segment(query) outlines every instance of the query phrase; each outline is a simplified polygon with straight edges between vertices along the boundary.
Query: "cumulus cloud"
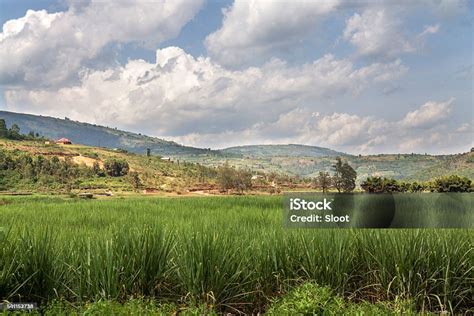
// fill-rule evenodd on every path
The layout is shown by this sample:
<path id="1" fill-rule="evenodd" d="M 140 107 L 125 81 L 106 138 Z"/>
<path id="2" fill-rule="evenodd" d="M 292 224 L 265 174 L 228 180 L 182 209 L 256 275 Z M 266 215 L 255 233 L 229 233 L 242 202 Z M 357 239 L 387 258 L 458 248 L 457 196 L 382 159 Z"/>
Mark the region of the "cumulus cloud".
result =
<path id="1" fill-rule="evenodd" d="M 90 71 L 84 74 L 79 85 L 62 88 L 56 91 L 15 89 L 6 92 L 6 101 L 10 110 L 65 116 L 74 119 L 145 132 L 193 146 L 220 148 L 234 145 L 270 143 L 298 143 L 328 147 L 352 153 L 407 152 L 428 152 L 462 148 L 472 129 L 467 123 L 455 130 L 442 123 L 447 119 L 455 100 L 439 101 L 429 101 L 397 120 L 382 119 L 372 116 L 363 116 L 351 113 L 331 112 L 327 105 L 332 100 L 348 94 L 356 94 L 370 86 L 376 85 L 385 80 L 394 80 L 403 73 L 403 65 L 396 62 L 389 64 L 378 63 L 357 69 L 350 61 L 327 55 L 311 63 L 300 66 L 290 66 L 279 60 L 272 60 L 260 68 L 254 67 L 239 71 L 226 69 L 204 57 L 195 58 L 176 46 L 157 50 L 155 63 L 151 63 L 141 60 L 129 60 L 126 65 L 99 71 Z"/>
<path id="2" fill-rule="evenodd" d="M 10 110 L 55 116 L 67 116 L 77 120 L 97 123 L 150 134 L 201 147 L 224 147 L 249 143 L 300 143 L 323 146 L 354 153 L 429 151 L 433 148 L 448 149 L 461 144 L 472 132 L 472 125 L 467 123 L 455 128 L 448 127 L 454 99 L 444 101 L 432 100 L 407 113 L 398 121 L 357 114 L 361 109 L 350 109 L 351 113 L 330 110 L 343 98 L 358 95 L 369 89 L 387 94 L 400 87 L 398 79 L 409 70 L 398 56 L 418 50 L 429 35 L 439 32 L 440 24 L 428 25 L 417 30 L 404 30 L 405 18 L 396 4 L 394 10 L 388 10 L 387 1 L 352 1 L 342 38 L 355 47 L 359 56 L 369 57 L 361 61 L 338 56 L 341 51 L 316 57 L 314 61 L 294 65 L 277 58 L 279 51 L 301 47 L 301 41 L 317 34 L 319 23 L 346 5 L 338 0 L 283 2 L 273 1 L 236 1 L 225 11 L 222 27 L 206 37 L 205 44 L 210 57 L 193 57 L 176 46 L 157 50 L 155 63 L 131 58 L 125 64 L 111 63 L 97 67 L 97 59 L 104 50 L 117 43 L 137 43 L 153 49 L 165 40 L 175 37 L 200 8 L 202 1 L 145 1 L 141 2 L 92 0 L 84 3 L 73 2 L 66 12 L 28 11 L 24 17 L 5 23 L 0 38 L 0 84 L 4 86 L 6 107 Z M 443 6 L 444 1 L 426 0 L 433 8 Z"/>
<path id="3" fill-rule="evenodd" d="M 403 120 L 401 122 L 403 126 L 420 128 L 421 127 L 431 126 L 432 124 L 441 122 L 447 119 L 451 110 L 452 105 L 455 100 L 456 99 L 452 98 L 444 102 L 437 102 L 431 101 L 424 104 L 418 109 L 414 111 L 407 113 Z"/>
<path id="4" fill-rule="evenodd" d="M 205 57 L 195 58 L 176 46 L 157 50 L 155 64 L 140 60 L 129 60 L 126 65 L 98 71 L 90 70 L 82 74 L 80 84 L 55 90 L 43 89 L 32 90 L 24 89 L 7 90 L 5 96 L 9 110 L 13 110 L 64 116 L 86 121 L 110 125 L 114 124 L 136 130 L 145 130 L 154 135 L 169 136 L 182 136 L 192 133 L 223 133 L 227 131 L 242 131 L 263 121 L 275 122 L 286 119 L 280 115 L 299 107 L 318 107 L 315 102 L 324 103 L 347 94 L 356 94 L 368 87 L 399 78 L 408 70 L 398 61 L 389 64 L 377 63 L 364 67 L 357 68 L 349 60 L 338 59 L 331 55 L 327 55 L 313 62 L 299 66 L 290 66 L 281 60 L 273 59 L 261 67 L 252 67 L 239 71 L 226 69 Z M 278 124 L 291 126 L 286 120 Z"/>
<path id="5" fill-rule="evenodd" d="M 344 39 L 348 41 L 356 47 L 358 54 L 366 56 L 380 56 L 390 58 L 405 53 L 413 52 L 414 48 L 403 34 L 402 27 L 403 24 L 401 19 L 385 8 L 367 8 L 362 14 L 356 13 L 347 20 L 345 29 L 343 35 Z"/>
<path id="6" fill-rule="evenodd" d="M 357 0 L 347 1 L 335 0 L 313 1 L 277 1 L 235 0 L 231 6 L 223 11 L 223 19 L 222 26 L 206 38 L 205 45 L 210 55 L 220 63 L 226 66 L 239 67 L 247 65 L 254 65 L 269 58 L 277 52 L 290 52 L 299 47 L 301 42 L 321 35 L 321 22 L 352 10 L 361 11 L 348 19 L 343 34 L 343 38 L 353 44 L 361 56 L 396 58 L 402 54 L 411 53 L 419 49 L 424 44 L 418 42 L 416 31 L 410 32 L 404 28 L 407 18 L 420 10 L 433 12 L 439 16 L 454 16 L 468 12 L 467 0 L 423 0 L 422 2 L 404 1 L 395 2 L 391 0 L 369 1 Z M 424 37 L 429 34 L 435 34 L 439 29 L 439 24 L 435 24 L 417 32 Z"/>
<path id="7" fill-rule="evenodd" d="M 431 12 L 437 19 L 446 21 L 450 18 L 466 15 L 469 11 L 469 6 L 467 0 L 425 0 L 416 2 L 412 1 L 382 1 L 354 1 L 351 6 L 357 10 L 347 21 L 342 35 L 342 39 L 352 44 L 356 49 L 357 55 L 370 58 L 389 59 L 397 58 L 404 54 L 414 53 L 423 49 L 427 38 L 439 32 L 441 24 L 426 25 L 423 29 L 417 30 L 413 27 L 409 27 L 411 18 L 417 14 Z"/>
<path id="8" fill-rule="evenodd" d="M 231 7 L 224 10 L 224 17 L 222 27 L 207 37 L 205 43 L 210 55 L 224 65 L 238 66 L 250 63 L 258 56 L 265 56 L 277 49 L 288 48 L 296 44 L 303 36 L 314 31 L 320 21 L 337 7 L 339 0 L 312 1 L 296 1 L 291 3 L 279 1 L 235 0 Z"/>
<path id="9" fill-rule="evenodd" d="M 264 121 L 239 131 L 227 131 L 223 133 L 195 133 L 171 138 L 176 141 L 203 147 L 211 146 L 217 148 L 246 144 L 274 144 L 297 143 L 327 147 L 355 154 L 359 153 L 372 154 L 384 152 L 393 153 L 408 153 L 415 152 L 446 153 L 464 151 L 472 144 L 472 125 L 466 122 L 456 129 L 432 120 L 431 124 L 426 123 L 423 129 L 413 126 L 406 126 L 404 120 L 395 120 L 379 119 L 375 117 L 337 112 L 325 115 L 318 115 L 309 108 L 297 108 L 281 114 L 275 121 Z M 426 104 L 436 104 L 445 102 L 430 101 Z M 421 105 L 417 110 L 422 111 L 425 107 Z"/>
<path id="10" fill-rule="evenodd" d="M 72 5 L 66 12 L 49 13 L 44 10 L 38 11 L 29 10 L 24 17 L 8 21 L 3 26 L 3 30 L 0 36 L 0 83 L 6 86 L 22 85 L 37 86 L 52 86 L 63 85 L 72 79 L 78 78 L 81 68 L 85 62 L 96 57 L 106 45 L 113 43 L 124 43 L 133 42 L 152 47 L 166 40 L 177 36 L 182 28 L 194 15 L 200 8 L 202 1 L 152 1 L 148 0 L 138 1 L 108 1 L 92 0 L 84 5 Z"/>

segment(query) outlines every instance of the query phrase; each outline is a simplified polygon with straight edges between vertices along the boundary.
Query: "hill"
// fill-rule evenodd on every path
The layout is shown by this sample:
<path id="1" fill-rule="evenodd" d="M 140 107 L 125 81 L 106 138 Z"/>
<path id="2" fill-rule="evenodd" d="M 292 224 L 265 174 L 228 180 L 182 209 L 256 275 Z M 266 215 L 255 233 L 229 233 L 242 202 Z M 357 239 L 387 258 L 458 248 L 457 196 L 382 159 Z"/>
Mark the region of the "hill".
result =
<path id="1" fill-rule="evenodd" d="M 21 141 L 0 139 L 0 191 L 17 192 L 63 192 L 71 190 L 78 192 L 103 192 L 109 190 L 115 192 L 127 192 L 134 191 L 130 177 L 126 176 L 112 176 L 105 174 L 105 165 L 109 160 L 127 161 L 129 172 L 137 172 L 142 184 L 141 189 L 149 189 L 153 192 L 173 193 L 183 193 L 189 190 L 197 190 L 202 187 L 208 187 L 215 183 L 216 170 L 209 168 L 176 160 L 165 159 L 158 156 L 147 157 L 146 155 L 75 144 L 70 145 L 46 144 L 41 141 Z"/>
<path id="2" fill-rule="evenodd" d="M 210 154 L 218 154 L 218 152 L 212 151 L 205 149 L 184 146 L 171 141 L 167 141 L 162 139 L 124 131 L 112 128 L 74 121 L 67 119 L 60 119 L 51 117 L 0 111 L 0 119 L 4 119 L 8 125 L 17 124 L 20 128 L 22 133 L 28 133 L 32 131 L 48 138 L 55 140 L 64 137 L 70 139 L 73 143 L 86 145 L 90 146 L 112 148 L 121 148 L 136 153 L 145 153 L 149 147 L 153 154 L 165 156 L 180 156 Z"/>
<path id="3" fill-rule="evenodd" d="M 260 158 L 279 157 L 321 157 L 326 156 L 330 157 L 343 156 L 347 154 L 335 151 L 327 148 L 295 144 L 288 144 L 286 145 L 252 145 L 231 147 L 221 150 L 223 153 L 236 155 L 244 157 Z"/>
<path id="4" fill-rule="evenodd" d="M 317 176 L 320 171 L 331 171 L 331 166 L 336 156 L 342 156 L 357 170 L 359 182 L 369 176 L 383 176 L 397 179 L 414 180 L 429 180 L 435 177 L 452 174 L 456 174 L 474 178 L 474 152 L 450 155 L 390 154 L 355 156 L 321 147 L 292 144 L 282 145 L 256 145 L 232 147 L 219 150 L 211 150 L 185 146 L 158 138 L 101 126 L 64 119 L 0 111 L 0 116 L 10 126 L 14 123 L 20 126 L 22 134 L 33 131 L 52 139 L 56 139 L 64 137 L 71 139 L 74 144 L 81 144 L 98 148 L 94 151 L 119 148 L 135 153 L 144 154 L 147 148 L 151 149 L 153 155 L 159 155 L 212 167 L 221 165 L 226 162 L 238 168 L 247 169 L 257 172 L 284 174 L 308 178 Z"/>
<path id="5" fill-rule="evenodd" d="M 385 154 L 361 156 L 346 155 L 342 156 L 354 167 L 358 175 L 357 182 L 359 183 L 369 176 L 378 176 L 410 181 L 414 180 L 425 181 L 441 176 L 455 174 L 474 179 L 474 151 L 460 154 L 448 155 L 396 154 Z M 247 168 L 257 172 L 284 174 L 305 177 L 316 177 L 321 170 L 331 172 L 335 156 L 265 156 L 257 154 L 252 155 L 238 155 L 231 157 L 204 156 L 184 157 L 186 161 L 198 163 L 208 166 L 216 166 L 222 164 L 223 160 L 238 168 Z"/>

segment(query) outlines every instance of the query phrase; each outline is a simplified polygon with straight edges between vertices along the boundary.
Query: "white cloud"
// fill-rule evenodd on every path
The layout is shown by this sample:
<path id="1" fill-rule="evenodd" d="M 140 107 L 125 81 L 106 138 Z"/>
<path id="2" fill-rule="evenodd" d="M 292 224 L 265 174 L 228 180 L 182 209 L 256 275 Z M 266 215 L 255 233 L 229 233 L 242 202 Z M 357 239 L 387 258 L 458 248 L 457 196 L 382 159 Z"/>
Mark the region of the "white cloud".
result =
<path id="1" fill-rule="evenodd" d="M 310 109 L 297 108 L 281 114 L 275 122 L 263 120 L 259 123 L 240 131 L 228 131 L 221 133 L 195 133 L 171 138 L 175 141 L 202 147 L 222 148 L 231 146 L 247 144 L 278 144 L 297 143 L 327 147 L 355 154 L 374 154 L 383 152 L 390 153 L 422 153 L 426 152 L 439 154 L 457 152 L 468 150 L 472 143 L 472 126 L 466 123 L 456 130 L 445 125 L 440 125 L 435 122 L 425 125 L 424 129 L 404 125 L 402 121 L 378 119 L 371 116 L 363 116 L 345 113 L 334 113 L 316 117 Z M 438 103 L 431 101 L 427 103 Z"/>
<path id="2" fill-rule="evenodd" d="M 349 94 L 357 93 L 380 80 L 392 80 L 402 73 L 400 64 L 376 64 L 356 69 L 349 61 L 327 56 L 300 67 L 292 67 L 279 60 L 274 60 L 259 68 L 253 67 L 240 71 L 228 70 L 214 63 L 208 58 L 194 58 L 175 46 L 157 51 L 156 63 L 149 63 L 142 60 L 130 60 L 126 65 L 102 71 L 90 71 L 84 74 L 79 85 L 56 90 L 7 90 L 6 97 L 8 109 L 57 116 L 67 116 L 75 119 L 144 132 L 194 146 L 220 148 L 234 145 L 272 143 L 298 143 L 328 147 L 352 153 L 456 151 L 466 146 L 465 141 L 473 130 L 469 125 L 463 125 L 456 130 L 440 123 L 447 119 L 454 99 L 446 101 L 428 101 L 417 109 L 407 113 L 401 120 L 390 120 L 339 112 L 331 112 L 327 105 L 331 100 Z M 386 71 L 392 71 L 393 75 L 387 75 Z"/>
<path id="3" fill-rule="evenodd" d="M 28 11 L 24 17 L 6 22 L 0 35 L 0 82 L 4 84 L 6 109 L 55 116 L 64 116 L 159 136 L 202 147 L 223 147 L 248 143 L 300 143 L 318 145 L 355 153 L 438 150 L 459 146 L 472 130 L 472 125 L 467 124 L 452 128 L 447 125 L 454 99 L 443 102 L 430 101 L 395 121 L 360 114 L 360 109 L 331 110 L 331 105 L 346 106 L 348 96 L 357 96 L 368 89 L 390 92 L 400 86 L 398 81 L 408 70 L 398 56 L 419 50 L 430 35 L 440 32 L 440 23 L 407 30 L 406 18 L 422 6 L 418 4 L 403 9 L 389 1 L 351 1 L 350 6 L 337 0 L 284 2 L 274 1 L 237 1 L 225 11 L 222 27 L 208 36 L 205 43 L 210 57 L 193 57 L 177 47 L 170 47 L 156 51 L 156 61 L 130 60 L 122 65 L 113 62 L 97 67 L 97 57 L 112 44 L 135 42 L 150 48 L 178 35 L 181 29 L 200 8 L 201 1 L 144 1 L 138 5 L 129 1 L 112 2 L 93 1 L 82 3 L 73 2 L 66 12 Z M 313 36 L 318 36 L 319 23 L 331 15 L 357 11 L 346 22 L 343 38 L 354 46 L 362 60 L 334 56 L 346 50 L 315 57 L 315 61 L 295 66 L 273 56 L 282 56 L 278 52 L 302 48 L 302 42 Z M 438 0 L 426 0 L 431 9 L 440 7 L 459 8 Z M 374 103 L 380 102 L 381 98 L 374 98 Z"/>
<path id="4" fill-rule="evenodd" d="M 444 102 L 437 102 L 431 101 L 424 104 L 418 109 L 414 111 L 407 113 L 403 120 L 400 122 L 403 126 L 420 128 L 421 127 L 432 126 L 432 124 L 440 122 L 447 119 L 451 110 L 452 105 L 455 100 L 456 99 L 452 98 Z"/>
<path id="5" fill-rule="evenodd" d="M 394 80 L 403 75 L 406 69 L 400 62 L 386 64 L 378 63 L 357 69 L 350 61 L 327 55 L 313 62 L 299 66 L 289 66 L 285 62 L 275 59 L 258 68 L 252 67 L 239 71 L 228 70 L 215 63 L 209 58 L 195 58 L 175 46 L 157 51 L 155 64 L 140 60 L 129 60 L 126 65 L 99 71 L 90 70 L 82 74 L 80 84 L 58 89 L 12 89 L 5 92 L 7 107 L 12 110 L 71 117 L 75 119 L 109 125 L 117 125 L 128 129 L 146 131 L 154 135 L 169 136 L 182 136 L 193 133 L 224 133 L 228 131 L 241 131 L 256 125 L 286 119 L 280 115 L 300 107 L 315 108 L 308 116 L 319 117 L 314 113 L 322 109 L 316 104 L 323 104 L 347 94 L 356 94 L 369 86 L 376 86 L 388 80 Z M 289 125 L 286 120 L 278 126 Z"/>
<path id="6" fill-rule="evenodd" d="M 0 83 L 7 85 L 49 86 L 61 85 L 73 78 L 77 78 L 80 71 L 85 62 L 96 57 L 106 45 L 113 43 L 123 43 L 134 42 L 152 47 L 166 40 L 177 36 L 184 25 L 191 19 L 201 6 L 201 1 L 152 1 L 148 0 L 138 1 L 108 1 L 92 0 L 87 5 L 71 6 L 68 11 L 56 13 L 48 13 L 44 10 L 38 11 L 29 10 L 24 17 L 6 22 L 0 35 Z"/>
<path id="7" fill-rule="evenodd" d="M 419 37 L 423 37 L 432 34 L 437 34 L 440 28 L 440 24 L 435 24 L 437 25 L 433 25 L 425 26 L 424 30 L 417 36 Z"/>
<path id="8" fill-rule="evenodd" d="M 205 43 L 210 55 L 224 65 L 238 66 L 254 62 L 258 57 L 271 55 L 276 49 L 289 48 L 294 45 L 306 35 L 314 31 L 319 21 L 335 9 L 340 0 L 310 1 L 296 1 L 291 3 L 279 1 L 236 0 L 230 8 L 224 10 L 223 24 L 221 28 L 207 37 Z"/>
<path id="9" fill-rule="evenodd" d="M 362 14 L 356 13 L 346 21 L 346 26 L 343 35 L 344 39 L 348 41 L 356 47 L 358 54 L 365 56 L 392 58 L 401 54 L 413 52 L 414 48 L 411 43 L 407 40 L 403 34 L 402 25 L 402 20 L 392 12 L 386 8 L 368 8 L 363 11 Z"/>

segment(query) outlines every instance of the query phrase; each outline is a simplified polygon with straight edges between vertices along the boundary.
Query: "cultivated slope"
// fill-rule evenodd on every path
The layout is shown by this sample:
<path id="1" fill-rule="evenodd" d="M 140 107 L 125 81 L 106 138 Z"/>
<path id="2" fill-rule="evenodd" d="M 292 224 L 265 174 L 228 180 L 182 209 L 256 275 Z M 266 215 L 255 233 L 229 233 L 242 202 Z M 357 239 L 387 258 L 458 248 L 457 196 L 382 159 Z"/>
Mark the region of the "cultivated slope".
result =
<path id="1" fill-rule="evenodd" d="M 147 148 L 151 149 L 153 155 L 169 156 L 187 161 L 214 167 L 226 162 L 239 168 L 248 168 L 254 171 L 283 173 L 308 177 L 316 177 L 320 171 L 330 171 L 336 156 L 343 156 L 357 171 L 359 181 L 369 176 L 382 176 L 412 180 L 428 180 L 438 176 L 456 174 L 474 178 L 474 152 L 451 155 L 441 155 L 437 156 L 413 154 L 402 154 L 359 156 L 349 155 L 326 148 L 293 144 L 283 145 L 258 145 L 231 147 L 219 151 L 183 146 L 170 141 L 115 129 L 91 124 L 56 118 L 0 111 L 0 117 L 6 120 L 8 127 L 14 123 L 18 124 L 24 134 L 33 131 L 52 139 L 64 137 L 71 139 L 73 143 L 97 147 L 120 148 L 133 152 L 144 154 Z"/>

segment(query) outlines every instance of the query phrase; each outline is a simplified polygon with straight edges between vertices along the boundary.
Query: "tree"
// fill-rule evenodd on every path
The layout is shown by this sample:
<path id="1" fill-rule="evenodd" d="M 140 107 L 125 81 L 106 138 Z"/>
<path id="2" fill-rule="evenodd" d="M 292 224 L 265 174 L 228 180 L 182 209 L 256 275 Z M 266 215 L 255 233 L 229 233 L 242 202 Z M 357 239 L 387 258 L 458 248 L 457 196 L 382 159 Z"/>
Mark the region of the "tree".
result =
<path id="1" fill-rule="evenodd" d="M 21 139 L 20 130 L 19 126 L 17 124 L 13 124 L 10 129 L 9 132 L 9 138 L 12 139 Z"/>
<path id="2" fill-rule="evenodd" d="M 343 163 L 341 157 L 337 157 L 336 159 L 336 163 L 332 166 L 334 170 L 334 174 L 332 179 L 333 181 L 333 185 L 337 190 L 339 192 L 343 191 L 342 190 L 342 175 Z"/>
<path id="3" fill-rule="evenodd" d="M 331 185 L 332 180 L 331 179 L 330 174 L 327 172 L 320 171 L 318 176 L 317 179 L 317 185 L 324 193 L 327 192 Z"/>
<path id="4" fill-rule="evenodd" d="M 410 190 L 411 184 L 406 182 L 400 181 L 399 184 L 399 192 L 408 192 Z"/>
<path id="5" fill-rule="evenodd" d="M 400 183 L 396 181 L 398 180 L 392 179 L 383 178 L 382 183 L 382 192 L 386 193 L 399 192 L 401 191 L 400 184 Z"/>
<path id="6" fill-rule="evenodd" d="M 333 178 L 333 182 L 334 186 L 339 192 L 343 191 L 344 192 L 352 192 L 355 188 L 356 184 L 355 183 L 357 176 L 356 172 L 347 162 L 343 162 L 341 157 L 337 157 L 336 162 L 333 166 L 335 172 Z"/>
<path id="7" fill-rule="evenodd" d="M 226 192 L 231 189 L 233 188 L 233 176 L 234 170 L 228 165 L 227 161 L 224 165 L 218 168 L 217 182 L 220 190 L 222 192 Z"/>
<path id="8" fill-rule="evenodd" d="M 411 183 L 409 187 L 409 191 L 412 192 L 421 192 L 425 189 L 424 188 L 423 184 L 419 183 L 415 181 L 416 182 Z"/>
<path id="9" fill-rule="evenodd" d="M 0 138 L 7 138 L 8 136 L 8 130 L 4 119 L 0 119 Z"/>
<path id="10" fill-rule="evenodd" d="M 251 179 L 253 174 L 249 171 L 245 170 L 235 170 L 234 173 L 234 188 L 240 193 L 241 193 L 252 188 L 252 183 Z"/>
<path id="11" fill-rule="evenodd" d="M 117 177 L 127 175 L 129 171 L 129 165 L 127 161 L 122 159 L 110 158 L 112 159 L 107 159 L 104 163 L 104 167 L 106 174 L 112 177 Z"/>
<path id="12" fill-rule="evenodd" d="M 366 192 L 371 193 L 382 193 L 383 191 L 383 181 L 381 177 L 368 177 L 367 179 L 363 181 L 360 185 L 362 189 Z"/>
<path id="13" fill-rule="evenodd" d="M 342 172 L 342 188 L 343 192 L 351 192 L 355 189 L 356 183 L 357 174 L 355 170 L 346 162 L 344 162 Z"/>
<path id="14" fill-rule="evenodd" d="M 95 161 L 94 161 L 92 168 L 92 173 L 100 177 L 104 177 L 105 175 L 104 171 L 101 168 L 99 162 Z"/>
<path id="15" fill-rule="evenodd" d="M 217 181 L 219 188 L 221 192 L 226 192 L 231 189 L 234 189 L 241 193 L 246 190 L 251 189 L 252 185 L 251 179 L 252 175 L 250 171 L 244 170 L 237 170 L 229 166 L 227 162 L 224 165 L 218 168 Z"/>
<path id="16" fill-rule="evenodd" d="M 447 176 L 435 179 L 433 185 L 434 190 L 437 192 L 472 192 L 471 180 L 465 177 L 461 177 L 456 175 L 450 175 L 452 176 Z"/>
<path id="17" fill-rule="evenodd" d="M 139 174 L 138 172 L 133 171 L 128 174 L 129 181 L 136 192 L 137 191 L 142 187 L 142 183 L 140 179 Z"/>

